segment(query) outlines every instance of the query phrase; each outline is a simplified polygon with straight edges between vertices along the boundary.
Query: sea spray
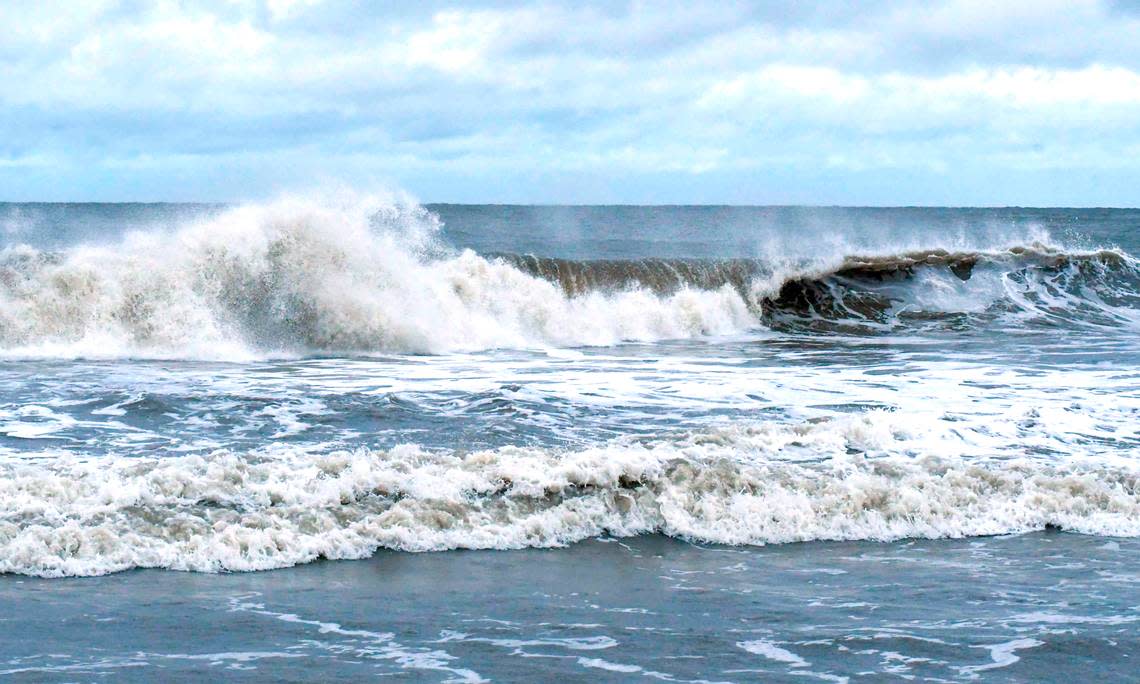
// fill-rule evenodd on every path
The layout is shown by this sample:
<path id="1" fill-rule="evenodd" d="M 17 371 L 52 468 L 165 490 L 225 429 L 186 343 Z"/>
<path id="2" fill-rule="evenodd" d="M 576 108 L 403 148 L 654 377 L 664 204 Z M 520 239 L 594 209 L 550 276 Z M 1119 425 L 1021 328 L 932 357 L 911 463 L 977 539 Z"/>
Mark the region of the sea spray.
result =
<path id="1" fill-rule="evenodd" d="M 449 250 L 437 242 L 435 217 L 417 207 L 387 206 L 366 198 L 352 203 L 326 203 L 297 199 L 240 207 L 174 228 L 132 233 L 116 245 L 79 245 L 57 253 L 43 253 L 26 246 L 9 247 L 0 254 L 0 348 L 10 354 L 37 356 L 142 356 L 233 359 L 326 352 L 436 352 L 550 345 L 569 346 L 695 336 L 739 331 L 758 324 L 739 295 L 729 287 L 709 290 L 686 288 L 663 298 L 643 289 L 569 296 L 554 284 L 473 252 Z"/>

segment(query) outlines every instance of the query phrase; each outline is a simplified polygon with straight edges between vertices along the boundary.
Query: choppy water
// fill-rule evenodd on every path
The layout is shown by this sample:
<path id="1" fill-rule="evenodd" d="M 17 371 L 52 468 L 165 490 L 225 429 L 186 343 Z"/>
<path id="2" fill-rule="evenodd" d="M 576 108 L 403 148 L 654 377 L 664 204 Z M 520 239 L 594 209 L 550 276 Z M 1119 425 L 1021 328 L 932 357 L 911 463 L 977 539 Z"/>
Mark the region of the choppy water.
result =
<path id="1" fill-rule="evenodd" d="M 739 562 L 749 581 L 711 579 L 709 614 L 680 611 L 669 628 L 719 635 L 686 648 L 698 663 L 646 661 L 672 639 L 614 618 L 612 589 L 603 590 L 587 649 L 532 663 L 487 657 L 496 648 L 553 647 L 546 630 L 576 638 L 565 600 L 538 600 L 520 616 L 456 596 L 455 615 L 519 625 L 497 636 L 440 619 L 417 623 L 418 640 L 438 639 L 448 667 L 417 669 L 421 656 L 385 658 L 382 666 L 428 678 L 506 677 L 511 672 L 628 676 L 657 672 L 681 679 L 746 680 L 762 676 L 890 674 L 959 679 L 998 673 L 1035 680 L 1053 671 L 1077 638 L 1109 672 L 1124 672 L 1140 599 L 1133 577 L 1140 511 L 1140 210 L 700 208 L 418 206 L 403 201 L 353 196 L 236 207 L 169 205 L 0 205 L 0 572 L 6 598 L 19 604 L 47 591 L 79 597 L 87 586 L 138 588 L 183 582 L 144 572 L 85 586 L 81 580 L 26 580 L 155 568 L 221 572 L 291 567 L 317 560 L 378 556 L 368 567 L 405 562 L 400 552 L 555 547 L 541 562 L 604 577 L 626 592 L 684 590 L 659 563 L 625 574 L 610 565 L 628 563 L 587 539 L 624 540 L 639 559 L 664 542 L 663 560 L 710 579 Z M 809 578 L 831 578 L 836 555 L 882 558 L 871 585 L 830 587 L 875 613 L 865 627 L 918 648 L 881 648 L 852 621 L 811 608 L 835 598 Z M 193 581 L 210 607 L 255 616 L 291 615 L 322 633 L 324 596 L 307 606 L 272 605 L 211 574 Z M 0 650 L 0 670 L 20 671 L 97 673 L 102 666 L 82 654 L 56 661 L 15 641 Z M 273 646 L 290 657 L 205 658 L 210 664 L 257 667 L 249 676 L 268 676 L 329 653 L 286 640 Z M 976 583 L 975 561 L 1002 576 L 973 599 L 932 585 L 911 597 L 914 576 Z M 523 584 L 536 551 L 476 557 Z M 422 572 L 461 573 L 463 555 L 415 556 Z M 291 579 L 351 570 L 258 574 L 258 596 Z M 613 630 L 641 629 L 628 663 L 611 657 L 626 640 Z M 776 604 L 750 601 L 756 582 L 773 590 L 790 584 Z M 388 634 L 387 615 L 368 612 L 359 629 Z M 793 565 L 765 578 L 766 564 L 790 558 Z M 172 667 L 168 648 L 143 665 Z M 381 666 L 362 655 L 342 672 Z M 843 547 L 822 541 L 894 542 Z M 1020 614 L 1069 617 L 1018 622 Z"/>

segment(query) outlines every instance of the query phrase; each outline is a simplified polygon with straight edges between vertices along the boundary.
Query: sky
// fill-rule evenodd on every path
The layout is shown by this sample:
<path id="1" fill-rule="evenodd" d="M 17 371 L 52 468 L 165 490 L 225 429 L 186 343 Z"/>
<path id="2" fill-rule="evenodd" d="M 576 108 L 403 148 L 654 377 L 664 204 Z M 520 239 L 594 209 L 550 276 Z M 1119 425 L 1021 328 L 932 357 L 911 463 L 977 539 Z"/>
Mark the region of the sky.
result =
<path id="1" fill-rule="evenodd" d="M 0 201 L 238 201 L 333 184 L 404 190 L 426 202 L 501 203 L 1134 206 L 1140 205 L 1140 1 L 1081 0 L 897 2 L 345 2 L 337 0 L 208 0 L 195 2 L 88 1 L 0 3 Z"/>

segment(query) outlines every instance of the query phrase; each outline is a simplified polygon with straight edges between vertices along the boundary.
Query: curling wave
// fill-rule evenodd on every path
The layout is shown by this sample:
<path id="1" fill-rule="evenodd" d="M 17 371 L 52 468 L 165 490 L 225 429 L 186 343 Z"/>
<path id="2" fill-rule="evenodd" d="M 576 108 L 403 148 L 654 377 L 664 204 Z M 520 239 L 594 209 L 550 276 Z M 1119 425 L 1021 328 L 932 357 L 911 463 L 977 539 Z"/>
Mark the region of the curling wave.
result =
<path id="1" fill-rule="evenodd" d="M 998 318 L 1024 324 L 1136 325 L 1140 306 L 1140 266 L 1121 251 L 1069 252 L 1039 244 L 988 251 L 956 252 L 933 250 L 864 257 L 828 258 L 788 264 L 775 259 L 580 261 L 450 250 L 438 242 L 438 219 L 418 205 L 355 199 L 341 204 L 288 199 L 271 204 L 240 207 L 175 228 L 135 233 L 112 246 L 83 245 L 48 253 L 21 244 L 0 250 L 0 354 L 40 356 L 141 356 L 240 359 L 270 355 L 363 352 L 429 353 L 509 347 L 598 345 L 736 333 L 762 327 L 799 330 L 874 329 L 934 321 L 970 326 Z"/>
<path id="2" fill-rule="evenodd" d="M 706 543 L 759 544 L 815 540 L 883 540 L 1005 534 L 1055 527 L 1093 535 L 1140 536 L 1140 471 L 1127 460 L 1092 454 L 1059 462 L 1023 458 L 983 459 L 929 448 L 941 437 L 920 431 L 905 416 L 877 411 L 858 416 L 805 424 L 740 424 L 655 441 L 618 440 L 575 452 L 516 446 L 467 453 L 431 451 L 409 444 L 384 451 L 357 450 L 316 453 L 281 447 L 243 454 L 221 451 L 205 456 L 94 460 L 58 455 L 0 461 L 0 572 L 47 576 L 96 575 L 142 566 L 211 572 L 276 569 L 321 558 L 363 558 L 382 548 L 422 552 L 460 548 L 499 549 L 560 546 L 605 533 L 621 537 L 655 532 Z"/>
<path id="3" fill-rule="evenodd" d="M 853 256 L 777 265 L 762 259 L 658 259 L 582 261 L 521 255 L 498 255 L 503 260 L 526 273 L 557 283 L 568 296 L 642 288 L 663 297 L 686 288 L 705 290 L 730 287 L 746 302 L 751 312 L 768 327 L 817 330 L 882 328 L 931 321 L 961 322 L 964 315 L 976 324 L 1005 313 L 1020 323 L 1061 322 L 1110 326 L 1137 322 L 1140 305 L 1140 263 L 1119 250 L 1066 251 L 1038 243 L 989 251 L 918 250 L 872 256 Z"/>

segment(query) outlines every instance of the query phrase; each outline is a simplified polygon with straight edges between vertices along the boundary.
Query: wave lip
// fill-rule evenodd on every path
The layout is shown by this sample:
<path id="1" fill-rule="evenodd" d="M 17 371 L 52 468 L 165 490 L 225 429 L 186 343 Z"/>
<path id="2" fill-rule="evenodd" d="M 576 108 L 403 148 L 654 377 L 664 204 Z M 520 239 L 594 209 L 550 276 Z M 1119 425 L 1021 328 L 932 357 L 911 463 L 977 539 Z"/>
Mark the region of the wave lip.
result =
<path id="1" fill-rule="evenodd" d="M 848 330 L 906 327 L 920 321 L 958 320 L 964 314 L 974 314 L 973 323 L 984 324 L 1005 315 L 1005 322 L 1112 326 L 1140 324 L 1140 263 L 1120 250 L 1065 251 L 1039 242 L 993 250 L 954 251 L 938 248 L 862 255 L 787 264 L 761 259 L 691 259 L 573 260 L 517 255 L 497 255 L 498 259 L 530 275 L 556 283 L 568 296 L 642 289 L 664 296 L 689 288 L 704 290 L 728 287 L 740 296 L 758 321 L 769 328 L 822 331 L 846 326 Z"/>
<path id="2" fill-rule="evenodd" d="M 930 451 L 918 458 L 906 452 L 931 436 L 909 431 L 904 417 L 876 411 L 863 416 L 811 424 L 733 425 L 680 437 L 647 442 L 620 440 L 572 452 L 517 446 L 471 453 L 426 451 L 411 444 L 386 451 L 357 450 L 318 454 L 280 448 L 241 455 L 229 452 L 161 459 L 82 460 L 71 457 L 3 462 L 0 480 L 0 572 L 52 577 L 102 574 L 140 566 L 211 572 L 280 568 L 321 558 L 363 558 L 382 548 L 423 551 L 561 546 L 602 534 L 621 536 L 660 533 L 707 543 L 760 544 L 818 540 L 884 540 L 1006 534 L 1055 527 L 1093 535 L 1140 536 L 1140 474 L 1131 463 L 1091 457 L 1056 463 L 1023 458 L 986 460 Z"/>
<path id="3" fill-rule="evenodd" d="M 784 280 L 777 295 L 766 300 L 775 320 L 781 315 L 808 316 L 834 322 L 871 322 L 896 326 L 940 320 L 980 327 L 996 321 L 1007 327 L 1064 326 L 1134 329 L 1140 321 L 1140 263 L 1120 250 L 1066 251 L 1038 244 L 993 251 L 952 252 L 939 249 L 885 256 L 847 257 L 840 266 L 823 275 L 815 274 Z"/>

